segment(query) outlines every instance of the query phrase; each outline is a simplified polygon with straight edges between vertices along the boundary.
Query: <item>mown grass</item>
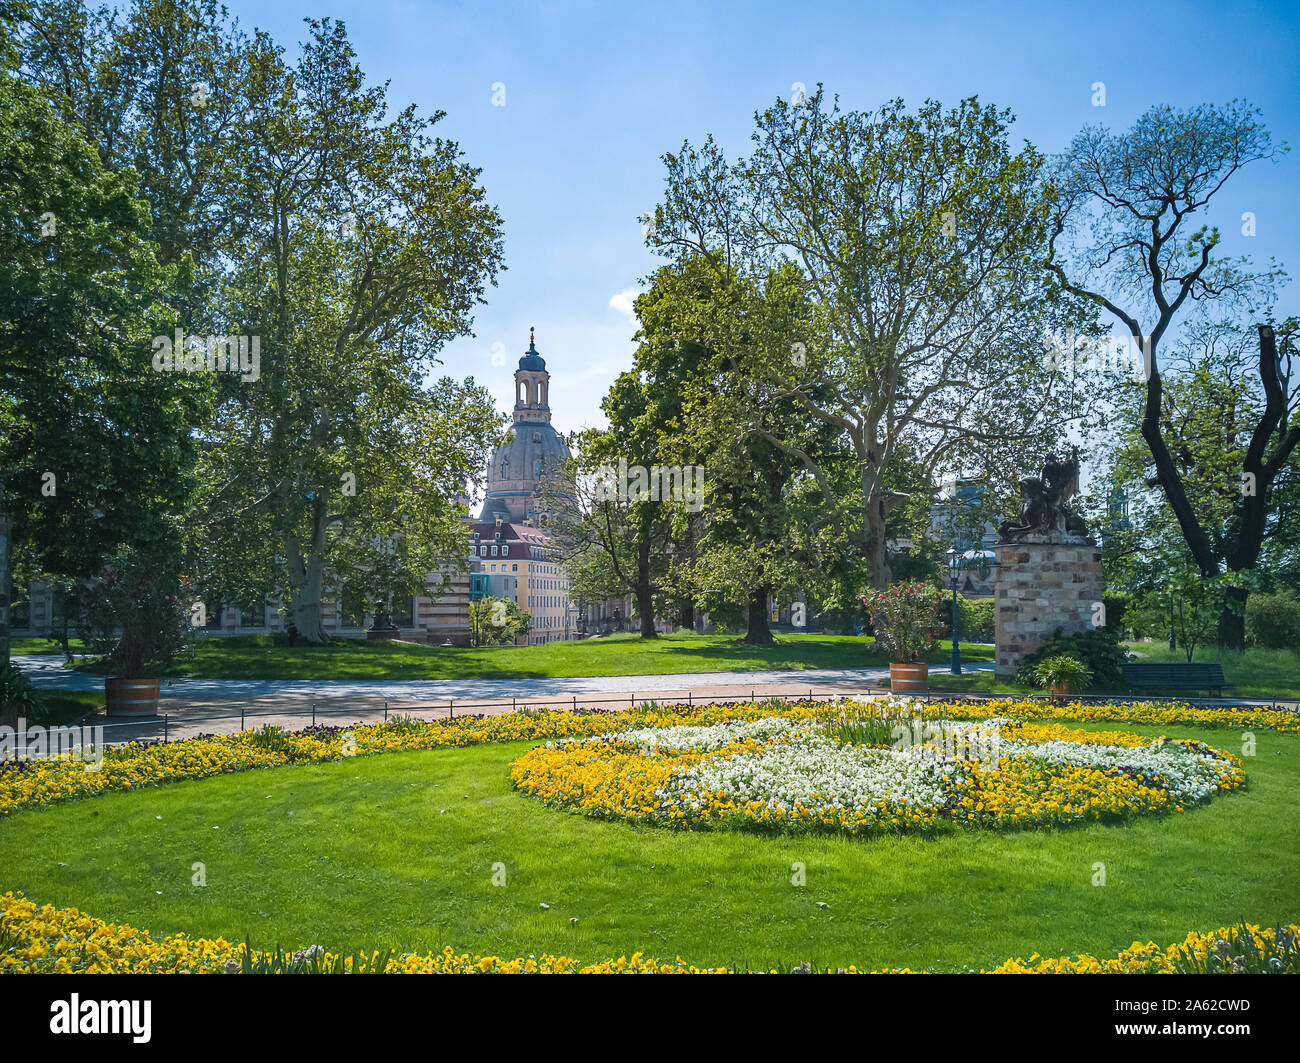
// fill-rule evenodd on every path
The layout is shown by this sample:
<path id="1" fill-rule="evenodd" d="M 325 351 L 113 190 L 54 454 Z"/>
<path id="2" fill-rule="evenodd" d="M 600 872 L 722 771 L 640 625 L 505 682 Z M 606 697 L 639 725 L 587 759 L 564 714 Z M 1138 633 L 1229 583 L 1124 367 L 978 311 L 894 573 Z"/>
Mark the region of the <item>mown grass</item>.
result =
<path id="1" fill-rule="evenodd" d="M 39 637 L 27 637 L 11 638 L 10 649 L 11 654 L 33 654 L 62 655 L 63 651 L 62 647 L 51 639 Z M 88 653 L 91 649 L 80 639 L 70 639 L 69 649 L 74 653 Z"/>
<path id="2" fill-rule="evenodd" d="M 1259 732 L 1257 755 L 1245 761 L 1250 788 L 1180 814 L 1116 825 L 1002 834 L 961 830 L 933 838 L 899 836 L 876 839 L 678 831 L 595 820 L 551 809 L 510 790 L 506 767 L 529 743 L 378 756 L 339 763 L 251 772 L 20 812 L 0 822 L 0 890 L 21 890 L 42 903 L 74 906 L 160 934 L 181 931 L 299 949 L 317 942 L 339 951 L 391 947 L 400 952 L 455 948 L 511 957 L 548 951 L 591 961 L 638 951 L 698 963 L 798 964 L 949 970 L 993 965 L 1012 955 L 1111 954 L 1138 939 L 1165 942 L 1242 919 L 1270 923 L 1300 915 L 1300 736 Z M 1195 738 L 1240 752 L 1241 736 L 1234 730 L 1106 724 L 1093 727 Z M 196 861 L 205 865 L 206 886 L 191 885 Z M 794 864 L 806 867 L 807 885 L 791 885 Z M 506 885 L 491 885 L 497 863 L 505 866 Z M 1105 865 L 1106 886 L 1093 886 L 1098 863 Z"/>
<path id="3" fill-rule="evenodd" d="M 521 647 L 450 648 L 402 642 L 338 639 L 325 646 L 286 646 L 283 637 L 260 635 L 199 639 L 192 659 L 179 661 L 168 675 L 211 678 L 338 679 L 511 678 L 629 675 L 888 666 L 888 657 L 862 636 L 778 635 L 774 646 L 750 646 L 733 635 L 667 635 L 650 641 L 629 634 Z M 968 644 L 969 660 L 991 660 L 992 646 Z M 937 649 L 932 660 L 947 659 Z M 81 666 L 93 672 L 95 664 Z"/>

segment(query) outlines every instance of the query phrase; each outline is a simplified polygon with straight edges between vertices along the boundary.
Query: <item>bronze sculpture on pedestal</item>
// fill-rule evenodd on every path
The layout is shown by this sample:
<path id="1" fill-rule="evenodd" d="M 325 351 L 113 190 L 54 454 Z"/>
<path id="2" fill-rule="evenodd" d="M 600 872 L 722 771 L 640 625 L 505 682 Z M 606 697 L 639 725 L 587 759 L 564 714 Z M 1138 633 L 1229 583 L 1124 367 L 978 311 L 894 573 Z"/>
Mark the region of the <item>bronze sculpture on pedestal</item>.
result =
<path id="1" fill-rule="evenodd" d="M 1050 453 L 1045 459 L 1040 476 L 1022 478 L 1019 483 L 1022 499 L 1019 518 L 1004 520 L 998 527 L 1000 542 L 1009 543 L 1024 541 L 1025 536 L 1034 534 L 1043 535 L 1061 534 L 1077 540 L 1092 542 L 1086 524 L 1082 518 L 1068 509 L 1066 504 L 1079 490 L 1078 449 L 1074 448 L 1068 460 Z"/>

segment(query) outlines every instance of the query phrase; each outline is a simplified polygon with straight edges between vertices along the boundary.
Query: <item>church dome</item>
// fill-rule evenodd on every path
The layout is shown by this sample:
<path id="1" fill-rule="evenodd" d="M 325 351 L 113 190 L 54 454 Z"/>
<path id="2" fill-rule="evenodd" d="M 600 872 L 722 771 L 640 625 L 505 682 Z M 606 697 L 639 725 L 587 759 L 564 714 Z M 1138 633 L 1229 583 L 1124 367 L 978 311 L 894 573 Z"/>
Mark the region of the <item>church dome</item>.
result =
<path id="1" fill-rule="evenodd" d="M 544 360 L 536 349 L 530 332 L 530 344 L 528 350 L 519 360 L 518 367 L 521 370 L 536 372 L 546 372 L 546 365 Z"/>
<path id="2" fill-rule="evenodd" d="M 504 442 L 494 452 L 487 470 L 487 493 L 480 519 L 521 521 L 536 515 L 539 490 L 545 477 L 560 469 L 570 457 L 569 449 L 560 435 L 550 424 L 549 379 L 542 356 L 536 350 L 531 328 L 529 346 L 515 373 L 515 392 L 514 423 Z"/>
<path id="3" fill-rule="evenodd" d="M 563 466 L 570 456 L 569 449 L 557 431 L 547 422 L 518 421 L 514 424 L 505 441 L 495 450 L 488 469 L 487 494 L 480 520 L 491 520 L 499 516 L 511 521 L 520 521 L 533 514 L 541 479 Z"/>
<path id="4" fill-rule="evenodd" d="M 504 483 L 520 479 L 534 480 L 565 462 L 570 456 L 569 449 L 557 431 L 548 422 L 528 422 L 520 421 L 512 427 L 505 441 L 495 451 L 489 471 L 489 488 L 494 479 Z"/>

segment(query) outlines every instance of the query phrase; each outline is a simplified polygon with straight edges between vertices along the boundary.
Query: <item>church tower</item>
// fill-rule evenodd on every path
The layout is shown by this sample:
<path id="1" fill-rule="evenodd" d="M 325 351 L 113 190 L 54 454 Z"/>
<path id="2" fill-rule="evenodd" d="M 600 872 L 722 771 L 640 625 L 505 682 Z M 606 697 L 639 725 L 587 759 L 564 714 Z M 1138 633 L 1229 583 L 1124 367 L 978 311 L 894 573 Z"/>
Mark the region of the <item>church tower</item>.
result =
<path id="1" fill-rule="evenodd" d="M 530 329 L 530 345 L 519 361 L 515 374 L 515 401 L 512 426 L 505 440 L 494 454 L 488 468 L 487 494 L 480 517 L 481 521 L 521 522 L 530 519 L 536 524 L 544 523 L 544 515 L 538 512 L 538 496 L 539 484 L 546 472 L 562 465 L 570 456 L 569 449 L 551 424 L 549 387 L 550 377 L 543 358 L 536 348 L 534 330 Z"/>
<path id="2" fill-rule="evenodd" d="M 515 405 L 513 415 L 513 421 L 538 421 L 550 423 L 551 416 L 548 399 L 550 377 L 543 359 L 535 347 L 534 330 L 530 327 L 530 342 L 528 350 L 520 360 L 515 375 Z"/>

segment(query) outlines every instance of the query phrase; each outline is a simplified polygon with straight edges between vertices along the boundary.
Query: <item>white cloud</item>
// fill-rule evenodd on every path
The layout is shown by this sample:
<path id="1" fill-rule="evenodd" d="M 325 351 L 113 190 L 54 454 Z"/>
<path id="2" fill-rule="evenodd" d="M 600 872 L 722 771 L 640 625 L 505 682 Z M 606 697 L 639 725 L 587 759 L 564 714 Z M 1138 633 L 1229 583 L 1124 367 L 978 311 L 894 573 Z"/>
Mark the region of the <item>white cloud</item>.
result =
<path id="1" fill-rule="evenodd" d="M 641 292 L 638 288 L 632 287 L 619 292 L 611 297 L 608 304 L 609 308 L 622 315 L 630 318 L 634 316 L 634 301 Z"/>

